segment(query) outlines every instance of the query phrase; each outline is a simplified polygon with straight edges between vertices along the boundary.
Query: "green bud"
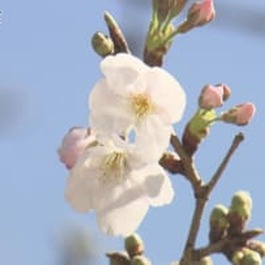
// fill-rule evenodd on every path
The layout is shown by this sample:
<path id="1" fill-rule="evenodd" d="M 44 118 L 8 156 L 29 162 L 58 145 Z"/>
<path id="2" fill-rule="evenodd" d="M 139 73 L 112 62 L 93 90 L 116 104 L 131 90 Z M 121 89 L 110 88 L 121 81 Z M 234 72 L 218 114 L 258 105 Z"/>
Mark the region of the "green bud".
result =
<path id="1" fill-rule="evenodd" d="M 119 252 L 115 252 L 113 253 L 107 253 L 106 255 L 109 259 L 109 264 L 112 265 L 131 265 L 130 260 L 127 254 L 128 253 Z"/>
<path id="2" fill-rule="evenodd" d="M 96 32 L 92 38 L 92 45 L 95 52 L 101 56 L 104 57 L 113 53 L 114 51 L 114 44 L 112 40 L 112 39 L 100 32 Z"/>
<path id="3" fill-rule="evenodd" d="M 227 218 L 230 224 L 229 230 L 229 234 L 234 236 L 239 234 L 243 231 L 246 226 L 247 223 L 251 216 L 252 202 L 252 200 L 248 192 L 240 191 L 236 193 L 235 193 L 232 199 L 231 204 Z"/>
<path id="4" fill-rule="evenodd" d="M 265 244 L 264 242 L 252 240 L 253 241 L 250 241 L 247 243 L 247 247 L 252 250 L 260 254 L 261 257 L 265 257 Z"/>
<path id="5" fill-rule="evenodd" d="M 238 251 L 234 253 L 232 260 L 233 264 L 236 265 L 260 265 L 262 264 L 262 260 L 260 255 L 256 252 L 247 248 L 243 248 Z"/>
<path id="6" fill-rule="evenodd" d="M 199 109 L 192 118 L 186 126 L 182 139 L 182 142 L 186 152 L 188 154 L 191 156 L 195 153 L 203 139 L 206 138 L 210 131 L 210 127 L 214 121 L 216 117 L 216 114 L 214 109 L 210 110 Z"/>
<path id="7" fill-rule="evenodd" d="M 131 265 L 151 265 L 150 259 L 149 261 L 145 256 L 135 256 L 131 261 Z"/>
<path id="8" fill-rule="evenodd" d="M 212 121 L 216 118 L 216 114 L 214 110 L 204 110 L 200 109 L 193 117 L 189 123 L 189 129 L 191 133 L 192 134 L 200 140 L 201 140 L 206 137 L 208 133 L 208 129 L 212 123 Z"/>
<path id="9" fill-rule="evenodd" d="M 260 255 L 256 252 L 251 250 L 248 250 L 248 252 L 247 250 L 245 254 L 244 252 L 244 255 L 241 261 L 241 265 L 260 265 L 262 264 L 262 260 Z"/>
<path id="10" fill-rule="evenodd" d="M 153 11 L 156 15 L 157 19 L 158 19 L 159 23 L 163 23 L 167 18 L 168 17 L 170 8 L 170 4 L 171 0 L 162 0 L 164 1 L 158 0 L 154 0 L 152 1 L 153 5 Z"/>
<path id="11" fill-rule="evenodd" d="M 208 256 L 207 256 L 203 258 L 199 261 L 193 264 L 196 265 L 212 265 L 213 264 L 212 259 Z"/>
<path id="12" fill-rule="evenodd" d="M 252 200 L 249 193 L 244 191 L 240 191 L 236 193 L 235 193 L 232 199 L 231 204 L 229 211 L 229 215 L 233 215 L 237 218 L 241 220 L 245 221 L 249 219 L 251 215 L 252 205 Z"/>
<path id="13" fill-rule="evenodd" d="M 224 205 L 218 204 L 213 209 L 210 216 L 210 226 L 213 227 L 217 226 L 222 229 L 227 227 L 228 225 L 227 219 L 228 209 Z"/>
<path id="14" fill-rule="evenodd" d="M 226 235 L 226 231 L 229 226 L 229 223 L 227 219 L 228 211 L 228 210 L 224 205 L 218 204 L 220 205 L 216 205 L 213 209 L 210 216 L 210 235 L 209 233 L 210 242 L 215 242 L 221 239 Z"/>
<path id="15" fill-rule="evenodd" d="M 241 250 L 237 251 L 233 254 L 232 261 L 234 265 L 240 265 L 241 263 L 241 261 L 244 255 L 244 253 L 243 249 L 239 249 Z"/>
<path id="16" fill-rule="evenodd" d="M 132 257 L 143 254 L 144 252 L 144 244 L 141 238 L 138 234 L 134 234 L 126 238 L 125 239 L 125 248 L 128 253 L 130 257 Z"/>

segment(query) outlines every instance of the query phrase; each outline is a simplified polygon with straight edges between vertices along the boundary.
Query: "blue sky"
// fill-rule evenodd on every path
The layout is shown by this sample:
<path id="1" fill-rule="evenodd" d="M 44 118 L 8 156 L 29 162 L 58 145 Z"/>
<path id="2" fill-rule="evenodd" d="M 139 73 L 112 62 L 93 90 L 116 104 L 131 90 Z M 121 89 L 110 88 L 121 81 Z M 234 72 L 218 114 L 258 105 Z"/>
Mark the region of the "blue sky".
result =
<path id="1" fill-rule="evenodd" d="M 11 265 L 56 265 L 57 235 L 69 224 L 79 224 L 91 230 L 101 245 L 101 257 L 106 250 L 116 250 L 122 247 L 122 239 L 113 239 L 98 233 L 93 213 L 87 216 L 76 214 L 66 203 L 63 196 L 67 173 L 63 166 L 58 162 L 56 151 L 62 137 L 69 128 L 76 125 L 86 126 L 88 119 L 87 99 L 90 90 L 101 75 L 99 68 L 100 59 L 90 48 L 90 39 L 95 31 L 107 31 L 102 18 L 104 10 L 112 12 L 125 30 L 133 30 L 136 35 L 134 42 L 142 43 L 143 31 L 147 28 L 150 12 L 149 8 L 137 9 L 132 6 L 126 7 L 124 1 L 114 0 L 105 1 L 95 0 L 66 1 L 0 0 L 0 8 L 3 12 L 2 23 L 0 27 L 0 166 L 0 263 Z M 226 9 L 220 7 L 221 0 L 217 0 L 217 19 L 209 26 L 195 30 L 189 34 L 177 38 L 165 62 L 165 68 L 178 79 L 187 92 L 188 104 L 183 120 L 177 127 L 177 132 L 181 132 L 189 118 L 195 110 L 197 97 L 202 86 L 207 83 L 226 83 L 232 88 L 233 94 L 224 108 L 228 108 L 241 102 L 252 101 L 257 105 L 257 113 L 252 123 L 247 127 L 240 128 L 218 124 L 214 127 L 208 139 L 202 145 L 196 157 L 201 174 L 207 179 L 213 174 L 236 132 L 243 131 L 247 138 L 234 157 L 208 204 L 197 245 L 204 245 L 207 241 L 209 209 L 218 203 L 229 204 L 232 194 L 240 189 L 249 190 L 254 201 L 253 214 L 249 227 L 261 227 L 265 222 L 264 208 L 265 166 L 264 160 L 265 110 L 264 98 L 265 70 L 265 32 L 256 30 L 265 23 L 261 18 L 265 7 L 264 0 L 244 1 L 235 0 L 231 6 L 229 0 L 221 1 Z M 182 250 L 193 207 L 193 200 L 188 184 L 180 176 L 173 176 L 172 180 L 176 191 L 176 197 L 172 205 L 162 208 L 151 209 L 139 230 L 146 243 L 147 254 L 156 265 L 167 264 L 179 257 Z M 226 264 L 224 257 L 215 256 L 216 264 Z M 97 264 L 107 264 L 106 258 L 101 258 Z M 253 21 L 245 19 L 244 15 L 252 14 Z M 236 20 L 244 22 L 242 26 L 236 24 Z"/>

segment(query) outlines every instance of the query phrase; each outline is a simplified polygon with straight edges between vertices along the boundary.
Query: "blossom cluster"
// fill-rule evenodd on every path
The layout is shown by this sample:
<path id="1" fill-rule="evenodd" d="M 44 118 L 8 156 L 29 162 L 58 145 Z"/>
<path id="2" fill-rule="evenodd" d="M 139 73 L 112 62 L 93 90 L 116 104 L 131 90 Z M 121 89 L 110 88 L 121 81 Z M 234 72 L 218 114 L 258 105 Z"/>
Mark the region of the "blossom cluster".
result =
<path id="1" fill-rule="evenodd" d="M 118 235 L 127 236 L 131 234 L 137 229 L 147 212 L 150 206 L 160 206 L 172 202 L 174 191 L 165 170 L 157 163 L 168 147 L 173 125 L 181 119 L 186 105 L 186 99 L 184 91 L 178 82 L 167 72 L 163 68 L 146 66 L 142 61 L 131 55 L 121 54 L 107 56 L 100 64 L 103 77 L 93 88 L 89 97 L 89 117 L 90 129 L 82 128 L 73 128 L 66 134 L 58 151 L 61 160 L 69 170 L 69 174 L 65 194 L 66 199 L 73 208 L 79 212 L 85 213 L 94 210 L 101 230 L 111 235 Z"/>

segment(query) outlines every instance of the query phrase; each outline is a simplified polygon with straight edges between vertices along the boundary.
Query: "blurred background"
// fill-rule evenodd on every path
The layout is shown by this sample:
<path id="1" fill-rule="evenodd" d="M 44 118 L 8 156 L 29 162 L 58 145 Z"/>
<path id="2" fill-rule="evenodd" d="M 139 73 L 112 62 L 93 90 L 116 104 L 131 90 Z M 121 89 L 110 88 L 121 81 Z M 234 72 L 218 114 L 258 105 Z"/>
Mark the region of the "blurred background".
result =
<path id="1" fill-rule="evenodd" d="M 107 237 L 98 231 L 94 214 L 82 215 L 75 213 L 64 200 L 64 190 L 67 172 L 59 162 L 56 151 L 64 134 L 73 126 L 87 126 L 88 118 L 87 98 L 92 87 L 101 76 L 99 69 L 100 58 L 91 50 L 90 39 L 95 31 L 107 32 L 102 16 L 105 10 L 110 11 L 119 22 L 135 54 L 141 56 L 145 37 L 151 13 L 151 0 L 111 0 L 107 1 L 93 0 L 67 1 L 57 0 L 35 1 L 31 0 L 17 1 L 0 0 L 0 170 L 0 264 L 17 265 L 71 265 L 108 264 L 104 252 L 122 249 L 123 243 L 121 239 Z M 214 127 L 208 139 L 202 145 L 197 155 L 198 168 L 206 180 L 211 177 L 231 142 L 234 134 L 241 130 L 245 133 L 246 139 L 233 159 L 209 202 L 203 221 L 197 246 L 205 245 L 207 241 L 209 211 L 217 203 L 229 204 L 232 194 L 240 189 L 249 191 L 254 201 L 253 214 L 249 227 L 264 227 L 265 219 L 264 209 L 265 167 L 264 159 L 265 111 L 265 2 L 261 0 L 248 0 L 242 1 L 216 0 L 217 17 L 213 23 L 184 35 L 177 37 L 165 61 L 164 67 L 177 78 L 186 90 L 188 101 L 187 109 L 184 117 L 176 129 L 180 134 L 188 119 L 195 112 L 198 94 L 205 83 L 227 83 L 232 89 L 233 93 L 224 109 L 246 101 L 253 101 L 257 107 L 257 115 L 248 127 L 241 128 L 219 124 Z M 156 265 L 167 264 L 178 259 L 185 241 L 193 207 L 193 200 L 189 185 L 180 177 L 173 176 L 172 180 L 177 193 L 173 204 L 167 207 L 151 209 L 138 231 L 146 243 L 146 254 Z M 227 264 L 223 257 L 217 255 L 213 257 L 216 264 Z"/>

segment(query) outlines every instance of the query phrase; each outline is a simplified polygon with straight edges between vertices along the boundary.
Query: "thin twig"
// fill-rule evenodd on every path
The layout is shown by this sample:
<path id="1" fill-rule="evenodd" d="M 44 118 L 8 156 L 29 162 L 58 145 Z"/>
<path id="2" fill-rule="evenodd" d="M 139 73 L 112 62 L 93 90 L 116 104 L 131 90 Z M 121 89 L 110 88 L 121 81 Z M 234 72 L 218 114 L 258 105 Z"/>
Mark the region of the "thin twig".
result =
<path id="1" fill-rule="evenodd" d="M 187 251 L 194 248 L 195 243 L 198 232 L 200 225 L 204 208 L 207 201 L 207 200 L 203 198 L 200 198 L 196 199 L 196 204 L 194 212 L 192 219 L 191 227 L 190 228 L 189 233 L 185 247 L 184 253 L 185 251 L 187 254 Z"/>
<path id="2" fill-rule="evenodd" d="M 208 189 L 208 193 L 209 195 L 219 180 L 227 165 L 232 156 L 239 146 L 242 141 L 244 140 L 244 136 L 242 133 L 238 133 L 234 138 L 232 144 L 222 162 L 215 173 L 212 178 L 207 185 Z"/>
<path id="3" fill-rule="evenodd" d="M 196 200 L 196 204 L 188 236 L 184 250 L 183 256 L 180 264 L 183 265 L 189 264 L 190 258 L 192 258 L 195 244 L 198 233 L 203 212 L 208 199 L 211 192 L 217 183 L 225 169 L 227 165 L 235 151 L 244 138 L 242 133 L 235 136 L 233 141 L 226 155 L 217 170 L 208 184 L 206 185 L 192 186 L 196 188 L 195 189 Z M 183 149 L 179 140 L 176 136 L 171 136 L 171 143 L 174 148 L 179 155 L 182 161 L 184 159 L 183 164 L 185 169 L 187 169 L 186 174 L 191 173 L 196 175 L 196 173 L 192 172 L 192 169 L 189 164 L 191 161 Z M 193 174 L 191 179 L 194 178 Z"/>
<path id="4" fill-rule="evenodd" d="M 201 186 L 202 181 L 196 168 L 191 157 L 187 155 L 187 154 L 182 146 L 182 145 L 179 139 L 176 135 L 171 135 L 171 139 L 170 140 L 171 144 L 175 151 L 179 156 L 181 160 L 185 173 L 185 174 L 191 183 L 193 187 L 194 191 L 199 187 Z"/>
<path id="5" fill-rule="evenodd" d="M 242 234 L 237 236 L 237 237 L 230 239 L 226 238 L 222 239 L 216 243 L 210 244 L 208 246 L 200 248 L 196 250 L 194 250 L 194 254 L 196 258 L 196 259 L 200 260 L 202 258 L 206 256 L 208 256 L 214 253 L 219 253 L 225 250 L 223 249 L 232 246 L 239 244 L 242 244 L 242 242 L 245 242 L 264 233 L 264 230 L 260 229 L 252 229 L 254 230 L 249 230 L 242 232 Z"/>

